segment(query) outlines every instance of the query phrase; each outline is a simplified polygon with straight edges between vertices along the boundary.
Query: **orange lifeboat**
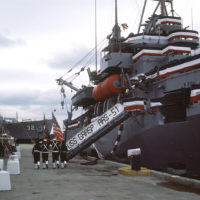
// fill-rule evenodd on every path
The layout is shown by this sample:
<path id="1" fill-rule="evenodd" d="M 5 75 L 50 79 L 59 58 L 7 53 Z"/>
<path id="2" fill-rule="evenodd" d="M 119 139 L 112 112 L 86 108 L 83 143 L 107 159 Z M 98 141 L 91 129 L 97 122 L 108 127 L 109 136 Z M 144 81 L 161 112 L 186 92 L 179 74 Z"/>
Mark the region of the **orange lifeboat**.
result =
<path id="1" fill-rule="evenodd" d="M 124 87 L 123 89 L 121 82 L 121 78 L 119 74 L 114 74 L 110 76 L 102 82 L 99 83 L 93 90 L 92 94 L 93 98 L 97 101 L 101 101 L 105 99 L 115 95 L 124 91 L 125 89 Z"/>

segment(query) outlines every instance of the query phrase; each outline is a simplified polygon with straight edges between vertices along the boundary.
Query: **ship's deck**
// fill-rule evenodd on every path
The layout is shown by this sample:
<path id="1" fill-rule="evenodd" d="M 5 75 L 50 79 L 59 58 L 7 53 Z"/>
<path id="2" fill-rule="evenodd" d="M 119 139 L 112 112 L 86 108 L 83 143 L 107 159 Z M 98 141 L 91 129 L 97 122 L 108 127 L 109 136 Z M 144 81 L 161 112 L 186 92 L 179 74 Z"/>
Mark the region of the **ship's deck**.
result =
<path id="1" fill-rule="evenodd" d="M 99 161 L 97 165 L 80 165 L 81 162 L 87 162 L 77 157 L 75 158 L 68 164 L 67 169 L 52 169 L 51 165 L 49 169 L 45 169 L 35 170 L 33 164 L 33 160 L 31 152 L 32 148 L 32 145 L 21 145 L 21 149 L 22 157 L 20 161 L 21 173 L 20 175 L 11 175 L 11 181 L 12 191 L 0 192 L 0 199 L 5 200 L 12 200 L 10 199 L 21 200 L 23 199 L 28 200 L 42 199 L 55 200 L 99 200 L 129 200 L 157 199 L 167 200 L 176 199 L 199 200 L 200 194 L 197 190 L 190 189 L 187 187 L 174 184 L 152 176 L 144 177 L 140 176 L 136 177 L 129 177 L 118 174 L 117 168 L 122 167 L 122 165 L 106 161 Z M 49 162 L 51 163 L 51 157 Z"/>

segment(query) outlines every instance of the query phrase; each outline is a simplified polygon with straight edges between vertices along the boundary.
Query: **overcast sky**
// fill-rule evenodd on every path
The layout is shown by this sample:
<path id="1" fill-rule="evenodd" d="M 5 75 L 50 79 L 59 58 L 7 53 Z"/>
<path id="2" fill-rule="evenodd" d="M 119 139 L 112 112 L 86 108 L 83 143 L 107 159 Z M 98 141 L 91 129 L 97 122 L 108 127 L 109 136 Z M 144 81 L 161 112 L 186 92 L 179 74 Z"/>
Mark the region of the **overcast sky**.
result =
<path id="1" fill-rule="evenodd" d="M 56 115 L 61 122 L 66 116 L 66 109 L 62 110 L 60 104 L 60 94 L 55 80 L 61 76 L 94 47 L 94 0 L 0 0 L 0 113 L 5 117 L 15 117 L 17 111 L 20 119 L 31 119 L 35 120 L 43 118 L 43 112 L 49 119 L 51 116 L 51 111 L 56 108 Z M 136 33 L 144 0 L 118 0 L 119 14 L 119 24 L 128 22 L 129 28 L 126 32 L 121 32 L 124 36 L 131 32 Z M 97 0 L 97 16 L 98 42 L 102 41 L 111 31 L 114 24 L 114 0 Z M 183 22 L 184 26 L 192 26 L 192 20 L 194 29 L 200 31 L 200 23 L 199 10 L 200 4 L 199 0 L 174 0 L 174 6 L 177 14 L 183 17 Z M 145 19 L 149 16 L 156 2 L 149 0 L 147 7 L 147 11 L 145 15 Z M 88 82 L 86 78 L 76 80 L 76 84 L 81 85 Z M 71 90 L 67 89 L 67 102 L 70 104 Z M 193 13 L 193 19 L 191 14 Z"/>

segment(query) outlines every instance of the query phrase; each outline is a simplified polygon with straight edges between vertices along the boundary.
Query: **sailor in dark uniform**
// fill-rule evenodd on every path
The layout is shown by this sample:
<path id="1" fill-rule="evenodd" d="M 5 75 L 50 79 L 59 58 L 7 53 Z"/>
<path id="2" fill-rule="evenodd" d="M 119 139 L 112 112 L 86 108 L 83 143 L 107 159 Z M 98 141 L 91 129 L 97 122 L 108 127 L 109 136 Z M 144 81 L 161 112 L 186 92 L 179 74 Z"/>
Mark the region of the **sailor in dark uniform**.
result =
<path id="1" fill-rule="evenodd" d="M 4 156 L 8 157 L 9 155 L 13 154 L 13 152 L 11 146 L 8 141 L 8 139 L 5 139 L 3 143 L 4 149 Z"/>
<path id="2" fill-rule="evenodd" d="M 57 168 L 59 168 L 59 154 L 60 150 L 59 145 L 60 147 L 60 142 L 55 139 L 53 139 L 52 144 L 52 152 L 53 166 L 54 170 L 55 169 L 57 165 Z"/>
<path id="3" fill-rule="evenodd" d="M 0 142 L 0 158 L 3 157 L 4 157 L 4 147 L 2 142 Z"/>
<path id="4" fill-rule="evenodd" d="M 68 149 L 67 148 L 66 143 L 65 145 L 65 141 L 64 140 L 61 144 L 60 151 L 60 156 L 61 166 L 62 170 L 65 166 L 66 169 L 67 163 L 66 158 Z"/>
<path id="5" fill-rule="evenodd" d="M 41 145 L 41 141 L 39 144 L 39 141 L 36 141 L 36 143 L 33 148 L 32 150 L 33 158 L 34 156 L 34 161 L 35 169 L 39 169 L 40 167 L 40 157 Z"/>
<path id="6" fill-rule="evenodd" d="M 43 168 L 43 169 L 48 168 L 48 159 L 49 151 L 48 153 L 49 149 L 49 145 L 47 139 L 43 139 L 43 143 L 41 147 L 42 156 Z"/>

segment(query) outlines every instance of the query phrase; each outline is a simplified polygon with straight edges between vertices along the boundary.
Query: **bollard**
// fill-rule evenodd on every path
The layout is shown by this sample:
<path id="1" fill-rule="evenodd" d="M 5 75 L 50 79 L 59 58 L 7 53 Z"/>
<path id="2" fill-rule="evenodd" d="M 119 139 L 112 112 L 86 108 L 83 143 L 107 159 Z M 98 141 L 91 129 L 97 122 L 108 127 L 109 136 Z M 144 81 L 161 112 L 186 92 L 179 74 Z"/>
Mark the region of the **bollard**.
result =
<path id="1" fill-rule="evenodd" d="M 20 146 L 16 146 L 17 152 L 20 152 Z"/>
<path id="2" fill-rule="evenodd" d="M 20 168 L 19 159 L 9 159 L 7 165 L 7 171 L 11 174 L 20 174 Z"/>
<path id="3" fill-rule="evenodd" d="M 14 155 L 17 155 L 18 159 L 21 159 L 21 153 L 19 152 L 14 152 Z"/>
<path id="4" fill-rule="evenodd" d="M 139 148 L 135 148 L 137 149 L 129 149 L 128 152 L 128 156 L 130 159 L 131 168 L 132 170 L 139 171 L 141 166 L 141 149 Z"/>
<path id="5" fill-rule="evenodd" d="M 14 154 L 12 155 L 10 155 L 9 158 L 11 160 L 19 159 L 19 156 Z"/>
<path id="6" fill-rule="evenodd" d="M 11 189 L 10 176 L 9 172 L 0 170 L 0 191 L 12 190 Z"/>

